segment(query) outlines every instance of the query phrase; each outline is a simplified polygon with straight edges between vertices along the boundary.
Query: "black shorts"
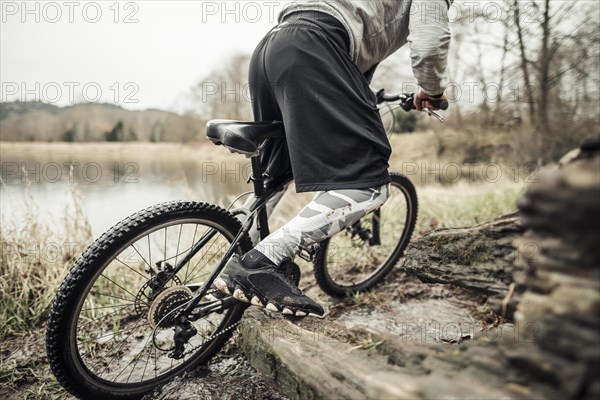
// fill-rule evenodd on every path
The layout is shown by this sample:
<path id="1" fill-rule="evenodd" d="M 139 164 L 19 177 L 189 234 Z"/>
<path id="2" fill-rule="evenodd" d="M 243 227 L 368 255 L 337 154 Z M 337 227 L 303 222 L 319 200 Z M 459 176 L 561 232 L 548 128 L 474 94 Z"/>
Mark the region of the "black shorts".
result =
<path id="1" fill-rule="evenodd" d="M 266 35 L 253 54 L 250 65 L 249 78 L 255 121 L 283 120 L 287 138 L 271 140 L 262 150 L 261 161 L 268 175 L 267 186 L 275 185 L 293 173 L 297 192 L 324 191 L 338 189 L 361 189 L 389 183 L 388 164 L 391 148 L 376 105 L 376 99 L 369 87 L 368 81 L 349 56 L 347 37 L 341 34 L 343 26 L 332 17 L 312 19 L 302 13 L 292 15 Z"/>

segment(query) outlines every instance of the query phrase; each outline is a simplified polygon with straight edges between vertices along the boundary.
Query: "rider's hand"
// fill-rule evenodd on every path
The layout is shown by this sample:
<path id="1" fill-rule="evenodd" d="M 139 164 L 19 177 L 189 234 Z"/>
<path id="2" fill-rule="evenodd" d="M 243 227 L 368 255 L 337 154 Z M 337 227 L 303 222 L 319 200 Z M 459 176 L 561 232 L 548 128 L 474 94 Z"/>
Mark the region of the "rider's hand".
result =
<path id="1" fill-rule="evenodd" d="M 423 107 L 433 111 L 440 110 L 431 104 L 428 100 L 433 100 L 438 101 L 443 100 L 447 101 L 447 98 L 444 94 L 440 97 L 434 97 L 427 95 L 422 89 L 418 89 L 420 90 L 415 94 L 414 99 L 414 105 L 417 110 L 421 111 Z"/>

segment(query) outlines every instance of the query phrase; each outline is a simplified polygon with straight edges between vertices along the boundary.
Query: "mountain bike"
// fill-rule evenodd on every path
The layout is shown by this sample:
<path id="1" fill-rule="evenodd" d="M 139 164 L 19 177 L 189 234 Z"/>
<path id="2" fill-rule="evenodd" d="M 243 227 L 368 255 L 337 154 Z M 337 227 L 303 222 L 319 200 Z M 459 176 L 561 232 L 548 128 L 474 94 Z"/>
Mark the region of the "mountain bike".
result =
<path id="1" fill-rule="evenodd" d="M 59 288 L 51 308 L 46 337 L 48 358 L 52 371 L 62 386 L 73 395 L 87 399 L 112 399 L 139 398 L 184 372 L 205 364 L 222 349 L 237 327 L 248 305 L 216 290 L 211 286 L 233 253 L 242 254 L 253 248 L 248 232 L 255 223 L 262 239 L 270 233 L 265 203 L 284 186 L 267 191 L 258 156 L 263 143 L 271 138 L 285 137 L 282 122 L 241 122 L 217 120 L 208 123 L 207 136 L 212 142 L 251 158 L 253 191 L 245 194 L 253 196 L 247 207 L 233 208 L 237 200 L 226 209 L 217 205 L 190 201 L 163 203 L 138 212 L 115 225 L 94 242 L 78 259 Z M 411 237 L 417 218 L 417 196 L 413 184 L 403 175 L 392 173 L 391 195 L 382 208 L 363 218 L 337 235 L 301 252 L 302 257 L 312 262 L 317 283 L 328 294 L 340 297 L 370 290 L 388 274 L 402 255 Z M 381 91 L 377 95 L 379 103 L 397 104 L 408 111 L 412 108 L 412 94 L 388 95 Z M 301 278 L 298 266 L 284 272 L 297 284 Z"/>

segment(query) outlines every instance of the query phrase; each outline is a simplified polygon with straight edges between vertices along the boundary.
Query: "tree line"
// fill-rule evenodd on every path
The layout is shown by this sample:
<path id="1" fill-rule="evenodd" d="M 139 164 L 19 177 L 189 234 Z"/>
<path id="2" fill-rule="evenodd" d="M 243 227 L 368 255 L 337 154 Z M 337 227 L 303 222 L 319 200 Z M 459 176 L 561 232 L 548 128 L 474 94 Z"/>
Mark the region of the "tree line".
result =
<path id="1" fill-rule="evenodd" d="M 463 130 L 466 139 L 483 135 L 501 134 L 511 138 L 510 146 L 520 153 L 519 157 L 544 162 L 557 159 L 567 150 L 575 146 L 586 136 L 597 132 L 600 115 L 599 105 L 600 95 L 600 1 L 526 0 L 498 0 L 477 2 L 455 1 L 449 13 L 451 20 L 452 42 L 448 68 L 448 95 L 451 101 L 451 108 L 447 113 L 446 129 Z M 220 63 L 221 67 L 205 77 L 192 88 L 192 96 L 199 112 L 204 118 L 217 117 L 236 119 L 252 119 L 247 80 L 249 54 L 238 54 Z M 417 87 L 411 72 L 409 48 L 405 47 L 378 66 L 372 85 L 373 90 L 385 88 L 389 91 L 414 91 Z M 432 128 L 431 121 L 398 111 L 394 113 L 396 131 L 403 132 Z"/>

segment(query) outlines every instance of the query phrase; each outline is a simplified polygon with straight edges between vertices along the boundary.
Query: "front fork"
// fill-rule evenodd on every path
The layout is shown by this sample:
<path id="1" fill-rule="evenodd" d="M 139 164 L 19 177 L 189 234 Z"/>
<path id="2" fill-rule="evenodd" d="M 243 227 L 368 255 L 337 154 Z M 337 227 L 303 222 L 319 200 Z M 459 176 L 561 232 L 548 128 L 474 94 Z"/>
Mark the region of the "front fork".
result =
<path id="1" fill-rule="evenodd" d="M 370 240 L 369 239 L 369 244 L 372 246 L 376 246 L 381 244 L 380 231 L 380 223 L 381 209 L 377 209 L 373 214 L 372 219 L 372 236 Z"/>

